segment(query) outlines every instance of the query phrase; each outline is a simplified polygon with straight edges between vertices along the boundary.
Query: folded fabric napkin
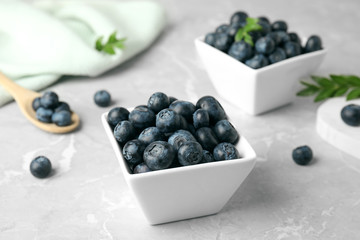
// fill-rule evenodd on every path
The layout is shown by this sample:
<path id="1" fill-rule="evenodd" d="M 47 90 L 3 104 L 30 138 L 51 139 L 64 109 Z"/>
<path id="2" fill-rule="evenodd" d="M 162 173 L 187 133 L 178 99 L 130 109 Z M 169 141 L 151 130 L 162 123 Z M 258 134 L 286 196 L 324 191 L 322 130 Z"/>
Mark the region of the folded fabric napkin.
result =
<path id="1" fill-rule="evenodd" d="M 97 76 L 118 65 L 150 46 L 165 27 L 165 10 L 158 3 L 149 1 L 105 1 L 101 0 L 93 1 L 36 1 L 31 4 L 15 0 L 1 0 L 0 5 L 0 71 L 22 86 L 36 91 L 44 88 L 55 82 L 63 75 Z M 99 37 L 104 36 L 104 43 L 115 30 L 118 38 L 126 38 L 123 49 L 116 49 L 116 55 L 110 55 L 95 49 L 95 42 Z M 11 100 L 11 96 L 0 86 L 0 106 Z"/>

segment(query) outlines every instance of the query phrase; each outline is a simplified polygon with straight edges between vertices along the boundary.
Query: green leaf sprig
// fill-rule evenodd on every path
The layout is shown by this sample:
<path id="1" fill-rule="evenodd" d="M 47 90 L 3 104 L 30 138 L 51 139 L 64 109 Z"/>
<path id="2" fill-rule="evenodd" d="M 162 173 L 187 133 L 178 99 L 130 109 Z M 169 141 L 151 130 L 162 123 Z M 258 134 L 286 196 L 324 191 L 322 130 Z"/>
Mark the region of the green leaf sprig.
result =
<path id="1" fill-rule="evenodd" d="M 347 93 L 346 100 L 350 100 L 360 98 L 360 79 L 358 76 L 350 75 L 330 75 L 330 78 L 315 76 L 310 76 L 314 83 L 315 84 L 302 81 L 300 82 L 306 87 L 298 92 L 296 96 L 311 96 L 317 94 L 313 102 L 318 102 L 329 98 L 343 96 Z"/>
<path id="2" fill-rule="evenodd" d="M 103 43 L 103 39 L 104 37 L 102 36 L 98 38 L 95 44 L 95 47 L 98 51 L 107 53 L 108 54 L 113 55 L 117 52 L 115 52 L 115 48 L 124 49 L 125 47 L 124 43 L 126 39 L 127 38 L 123 38 L 117 39 L 116 35 L 117 33 L 115 30 L 109 37 L 106 43 L 104 45 Z"/>
<path id="3" fill-rule="evenodd" d="M 255 18 L 251 18 L 250 17 L 246 18 L 246 25 L 238 30 L 235 36 L 235 40 L 236 42 L 239 41 L 244 40 L 244 41 L 252 46 L 254 46 L 254 43 L 250 34 L 249 33 L 249 32 L 254 31 L 258 31 L 262 29 L 262 26 L 258 24 L 259 19 Z"/>

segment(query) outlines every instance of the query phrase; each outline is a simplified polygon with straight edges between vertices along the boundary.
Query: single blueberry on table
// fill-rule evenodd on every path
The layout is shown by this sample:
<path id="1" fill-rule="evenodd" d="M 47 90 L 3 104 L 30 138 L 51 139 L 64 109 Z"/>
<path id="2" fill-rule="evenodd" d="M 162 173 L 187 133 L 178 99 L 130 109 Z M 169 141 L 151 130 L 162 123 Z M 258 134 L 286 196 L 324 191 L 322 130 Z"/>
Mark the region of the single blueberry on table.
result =
<path id="1" fill-rule="evenodd" d="M 261 37 L 256 41 L 255 46 L 256 52 L 263 54 L 268 54 L 272 53 L 275 49 L 275 44 L 274 40 L 270 37 Z"/>
<path id="2" fill-rule="evenodd" d="M 170 167 L 176 157 L 176 151 L 173 147 L 173 146 L 168 143 L 164 141 L 155 141 L 148 145 L 145 150 L 143 156 L 144 161 L 148 167 L 152 170 L 157 170 L 166 169 Z"/>
<path id="3" fill-rule="evenodd" d="M 214 162 L 215 160 L 212 153 L 206 150 L 203 150 L 203 155 L 201 163 L 205 163 Z"/>
<path id="4" fill-rule="evenodd" d="M 210 119 L 209 115 L 207 111 L 203 109 L 199 109 L 195 111 L 193 115 L 193 125 L 195 129 L 197 129 L 203 127 L 208 127 L 210 124 Z"/>
<path id="5" fill-rule="evenodd" d="M 214 47 L 221 51 L 226 52 L 227 52 L 234 40 L 234 38 L 230 36 L 226 33 L 220 33 L 218 34 L 217 34 L 214 45 Z"/>
<path id="6" fill-rule="evenodd" d="M 149 172 L 152 170 L 144 163 L 146 162 L 143 162 L 137 165 L 136 166 L 133 171 L 134 174 Z"/>
<path id="7" fill-rule="evenodd" d="M 341 117 L 345 124 L 352 126 L 359 126 L 360 124 L 360 105 L 353 104 L 349 104 L 342 108 L 341 113 Z"/>
<path id="8" fill-rule="evenodd" d="M 56 112 L 52 114 L 51 121 L 54 123 L 58 126 L 67 126 L 71 124 L 72 122 L 71 117 L 71 113 L 69 111 L 65 110 L 61 110 L 61 111 Z"/>
<path id="9" fill-rule="evenodd" d="M 148 127 L 142 131 L 138 137 L 139 140 L 143 142 L 146 146 L 155 141 L 164 141 L 165 139 L 165 137 L 163 133 L 156 127 Z"/>
<path id="10" fill-rule="evenodd" d="M 229 25 L 227 24 L 223 24 L 221 25 L 216 28 L 215 33 L 226 33 L 229 27 Z"/>
<path id="11" fill-rule="evenodd" d="M 52 166 L 50 161 L 47 157 L 43 156 L 39 156 L 32 160 L 32 161 L 30 165 L 30 171 L 32 175 L 38 178 L 46 178 L 50 173 L 52 169 Z"/>
<path id="12" fill-rule="evenodd" d="M 245 62 L 246 65 L 254 69 L 258 69 L 266 66 L 269 65 L 269 61 L 267 57 L 265 55 L 261 54 L 256 54 L 253 58 L 249 59 Z"/>
<path id="13" fill-rule="evenodd" d="M 237 131 L 233 125 L 227 120 L 222 120 L 217 122 L 213 129 L 214 132 L 220 142 L 228 142 L 234 144 L 239 140 L 239 135 Z"/>
<path id="14" fill-rule="evenodd" d="M 205 150 L 212 151 L 213 151 L 214 147 L 219 144 L 219 142 L 215 134 L 211 128 L 207 127 L 202 127 L 197 130 L 195 136 L 197 140 Z"/>
<path id="15" fill-rule="evenodd" d="M 141 131 L 146 128 L 155 125 L 155 122 L 156 116 L 154 112 L 145 106 L 138 106 L 130 112 L 129 116 L 129 120 L 137 130 Z"/>
<path id="16" fill-rule="evenodd" d="M 36 117 L 39 121 L 47 123 L 51 123 L 52 121 L 52 116 L 54 112 L 52 109 L 45 108 L 43 107 L 39 107 L 36 111 Z"/>
<path id="17" fill-rule="evenodd" d="M 48 92 L 43 93 L 40 100 L 41 106 L 45 108 L 49 108 L 53 109 L 57 107 L 59 103 L 59 99 L 57 94 L 56 93 L 51 91 L 46 91 Z"/>
<path id="18" fill-rule="evenodd" d="M 313 156 L 313 154 L 311 148 L 305 145 L 306 146 L 301 146 L 294 149 L 292 153 L 292 157 L 295 163 L 296 163 L 299 165 L 306 165 L 312 160 Z"/>
<path id="19" fill-rule="evenodd" d="M 269 55 L 268 57 L 269 61 L 271 64 L 282 61 L 286 59 L 286 54 L 284 50 L 282 49 L 283 48 L 277 47 L 274 52 Z"/>
<path id="20" fill-rule="evenodd" d="M 234 145 L 230 143 L 228 143 L 224 142 L 219 144 L 214 148 L 213 153 L 213 154 L 215 161 L 229 160 L 236 159 L 240 158 L 240 153 L 239 155 L 238 151 Z"/>
<path id="21" fill-rule="evenodd" d="M 96 92 L 94 96 L 94 101 L 96 104 L 97 105 L 101 107 L 106 107 L 110 105 L 111 101 L 111 96 L 109 92 L 105 90 L 100 90 Z"/>
<path id="22" fill-rule="evenodd" d="M 272 30 L 275 31 L 284 31 L 286 32 L 288 28 L 287 23 L 285 21 L 279 20 L 274 22 L 273 22 L 272 26 Z"/>
<path id="23" fill-rule="evenodd" d="M 169 145 L 170 143 L 177 151 L 183 143 L 190 141 L 196 141 L 195 137 L 188 131 L 181 129 L 176 131 L 169 137 L 168 141 Z"/>
<path id="24" fill-rule="evenodd" d="M 196 104 L 196 108 L 198 109 L 200 108 L 205 110 L 208 112 L 210 120 L 210 124 L 214 124 L 219 121 L 227 118 L 226 114 L 223 108 L 219 102 L 218 103 L 217 99 L 211 96 L 203 96 L 198 100 Z"/>
<path id="25" fill-rule="evenodd" d="M 295 42 L 294 42 L 289 41 L 284 44 L 284 50 L 286 54 L 287 58 L 295 57 L 296 56 L 300 55 L 302 51 L 301 49 L 301 45 Z"/>
<path id="26" fill-rule="evenodd" d="M 140 163 L 143 162 L 143 155 L 145 148 L 146 147 L 144 143 L 138 139 L 134 139 L 127 142 L 126 143 L 122 149 L 122 154 L 124 158 L 131 167 L 135 166 Z"/>
<path id="27" fill-rule="evenodd" d="M 319 36 L 315 35 L 311 36 L 310 36 L 307 41 L 305 47 L 305 52 L 307 53 L 315 51 L 320 50 L 322 49 L 322 45 L 321 38 Z"/>
<path id="28" fill-rule="evenodd" d="M 34 99 L 32 103 L 32 107 L 35 112 L 40 106 L 41 108 L 41 100 L 40 102 L 41 98 L 42 97 L 38 97 Z"/>
<path id="29" fill-rule="evenodd" d="M 246 12 L 242 11 L 238 11 L 236 12 L 231 16 L 230 21 L 232 23 L 241 23 L 244 27 L 246 24 L 246 20 L 248 16 L 248 14 Z"/>
<path id="30" fill-rule="evenodd" d="M 180 146 L 177 156 L 180 164 L 180 165 L 185 166 L 197 164 L 201 162 L 203 158 L 203 151 L 202 147 L 198 142 L 194 141 L 189 141 L 184 143 Z"/>
<path id="31" fill-rule="evenodd" d="M 242 62 L 246 62 L 245 61 L 253 56 L 253 49 L 251 45 L 243 41 L 237 41 L 239 42 L 234 42 L 231 46 L 228 52 L 229 55 Z"/>
<path id="32" fill-rule="evenodd" d="M 162 109 L 156 116 L 156 127 L 159 128 L 160 131 L 164 133 L 170 133 L 175 131 L 181 128 L 182 123 L 181 118 L 182 117 L 173 110 L 169 109 Z"/>
<path id="33" fill-rule="evenodd" d="M 65 110 L 70 112 L 71 111 L 70 108 L 69 104 L 65 102 L 60 101 L 58 105 L 55 109 L 54 111 L 57 112 Z"/>
<path id="34" fill-rule="evenodd" d="M 205 35 L 205 40 L 204 38 L 205 43 L 209 44 L 210 46 L 214 46 L 216 37 L 216 33 L 209 33 Z"/>
<path id="35" fill-rule="evenodd" d="M 136 136 L 136 131 L 131 122 L 127 120 L 126 120 L 119 122 L 115 127 L 113 133 L 114 131 L 114 136 L 119 143 L 124 144 L 130 140 L 134 139 Z"/>
<path id="36" fill-rule="evenodd" d="M 107 121 L 110 125 L 111 127 L 115 127 L 118 123 L 124 120 L 128 120 L 129 115 L 129 111 L 125 108 L 121 107 L 113 107 L 109 112 L 107 116 Z"/>
<path id="37" fill-rule="evenodd" d="M 196 109 L 195 105 L 189 101 L 177 100 L 170 104 L 169 109 L 173 110 L 174 111 L 178 114 L 182 115 L 187 121 L 191 122 L 192 120 L 192 116 Z"/>
<path id="38" fill-rule="evenodd" d="M 150 97 L 147 104 L 148 108 L 154 112 L 155 114 L 161 111 L 161 110 L 169 107 L 169 99 L 167 95 L 161 92 L 155 92 L 157 93 L 153 93 Z"/>

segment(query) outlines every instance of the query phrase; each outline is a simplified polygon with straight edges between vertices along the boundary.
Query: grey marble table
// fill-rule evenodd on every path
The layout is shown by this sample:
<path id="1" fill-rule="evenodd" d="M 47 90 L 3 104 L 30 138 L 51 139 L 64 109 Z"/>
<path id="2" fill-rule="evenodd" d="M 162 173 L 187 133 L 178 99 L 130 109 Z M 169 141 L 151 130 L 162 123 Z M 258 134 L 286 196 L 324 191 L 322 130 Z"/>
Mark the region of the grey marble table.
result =
<path id="1" fill-rule="evenodd" d="M 154 226 L 148 224 L 136 204 L 125 182 L 114 154 L 101 124 L 100 115 L 114 106 L 128 107 L 145 103 L 153 92 L 160 91 L 184 100 L 195 101 L 203 95 L 214 95 L 222 101 L 215 91 L 195 50 L 193 39 L 213 29 L 222 22 L 228 21 L 230 15 L 237 10 L 244 10 L 252 16 L 266 15 L 272 20 L 283 19 L 288 22 L 290 29 L 305 37 L 317 32 L 322 38 L 328 52 L 326 59 L 315 74 L 324 75 L 331 73 L 360 75 L 359 63 L 360 51 L 359 43 L 360 2 L 356 0 L 282 1 L 278 0 L 226 1 L 161 1 L 167 9 L 169 23 L 164 33 L 149 50 L 117 68 L 97 78 L 66 78 L 49 88 L 68 100 L 73 108 L 81 116 L 82 124 L 78 131 L 64 135 L 54 135 L 38 130 L 23 118 L 15 103 L 10 103 L 0 109 L 0 239 L 228 239 L 358 239 L 360 235 L 360 160 L 345 154 L 322 140 L 315 131 L 316 111 L 319 105 L 310 98 L 296 98 L 292 104 L 259 116 L 250 116 L 223 101 L 223 106 L 241 132 L 253 146 L 258 156 L 255 168 L 220 213 L 215 215 Z M 54 165 L 54 175 L 47 179 L 38 180 L 29 173 L 29 162 L 37 155 L 47 155 Z M 306 168 L 295 165 L 291 158 L 291 151 L 296 147 L 305 144 L 312 146 L 316 160 Z M 93 104 L 93 94 L 100 89 L 110 90 L 115 104 L 107 108 L 100 108 Z"/>

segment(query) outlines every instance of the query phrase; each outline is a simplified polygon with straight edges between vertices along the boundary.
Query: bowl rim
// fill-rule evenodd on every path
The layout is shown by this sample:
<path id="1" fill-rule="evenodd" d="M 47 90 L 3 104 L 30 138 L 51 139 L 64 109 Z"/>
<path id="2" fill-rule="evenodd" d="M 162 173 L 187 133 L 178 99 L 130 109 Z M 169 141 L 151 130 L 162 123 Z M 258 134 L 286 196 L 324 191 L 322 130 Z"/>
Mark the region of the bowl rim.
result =
<path id="1" fill-rule="evenodd" d="M 213 168 L 217 166 L 232 165 L 237 164 L 240 162 L 245 162 L 256 161 L 256 157 L 257 157 L 256 153 L 250 144 L 244 136 L 240 134 L 240 138 L 235 146 L 239 151 L 240 141 L 246 146 L 246 151 L 251 153 L 248 156 L 237 159 L 218 161 L 200 164 L 191 165 L 187 166 L 183 166 L 165 169 L 147 172 L 139 174 L 130 173 L 129 168 L 126 163 L 124 158 L 123 158 L 120 146 L 117 143 L 117 147 L 119 151 L 119 155 L 116 154 L 117 158 L 120 156 L 121 161 L 120 162 L 122 172 L 126 178 L 139 179 L 139 178 L 158 177 L 170 174 L 171 175 L 175 173 L 180 173 L 190 171 L 195 171 L 201 168 Z M 113 135 L 113 131 L 108 122 L 107 121 L 107 116 L 108 112 L 106 112 L 101 115 L 102 122 L 106 133 L 108 138 L 111 138 L 111 145 L 117 142 Z M 129 110 L 132 108 L 126 108 Z"/>
<path id="2" fill-rule="evenodd" d="M 254 69 L 248 66 L 244 63 L 232 57 L 226 53 L 221 51 L 210 45 L 204 42 L 205 35 L 201 35 L 201 36 L 195 38 L 194 43 L 195 41 L 195 45 L 200 44 L 205 45 L 210 48 L 207 49 L 212 49 L 212 51 L 215 51 L 222 55 L 232 59 L 233 61 L 241 64 L 246 67 L 249 71 L 252 71 L 258 73 L 264 72 L 271 69 L 276 68 L 280 68 L 284 65 L 290 64 L 293 62 L 299 61 L 305 59 L 314 57 L 319 55 L 323 55 L 327 53 L 327 49 L 323 48 L 319 50 L 313 52 L 301 54 L 297 56 L 285 59 L 285 60 L 271 64 L 268 65 L 264 67 L 258 69 Z"/>

